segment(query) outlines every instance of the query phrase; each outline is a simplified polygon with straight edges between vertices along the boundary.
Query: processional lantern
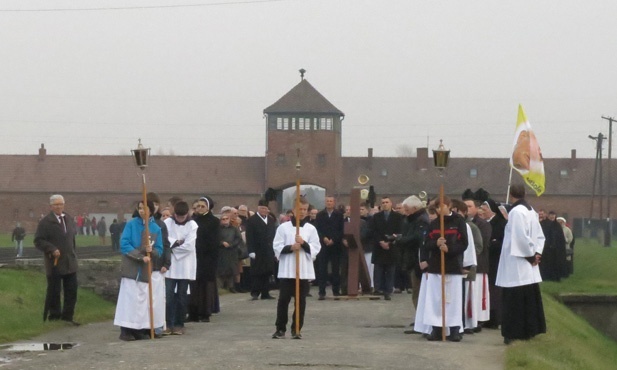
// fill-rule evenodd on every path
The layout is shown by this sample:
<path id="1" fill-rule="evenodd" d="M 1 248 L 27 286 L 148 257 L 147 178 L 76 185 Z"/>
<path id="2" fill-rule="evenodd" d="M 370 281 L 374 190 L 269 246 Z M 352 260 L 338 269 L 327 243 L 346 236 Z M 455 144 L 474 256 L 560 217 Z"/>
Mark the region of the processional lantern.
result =
<path id="1" fill-rule="evenodd" d="M 137 149 L 134 149 L 130 151 L 133 153 L 136 164 L 140 169 L 144 170 L 147 166 L 147 162 L 150 151 L 150 148 L 144 148 L 141 142 L 141 139 L 139 139 Z"/>
<path id="2" fill-rule="evenodd" d="M 437 169 L 442 170 L 444 170 L 448 165 L 450 150 L 446 150 L 443 144 L 443 140 L 440 140 L 440 144 L 438 148 L 433 150 L 434 165 Z"/>

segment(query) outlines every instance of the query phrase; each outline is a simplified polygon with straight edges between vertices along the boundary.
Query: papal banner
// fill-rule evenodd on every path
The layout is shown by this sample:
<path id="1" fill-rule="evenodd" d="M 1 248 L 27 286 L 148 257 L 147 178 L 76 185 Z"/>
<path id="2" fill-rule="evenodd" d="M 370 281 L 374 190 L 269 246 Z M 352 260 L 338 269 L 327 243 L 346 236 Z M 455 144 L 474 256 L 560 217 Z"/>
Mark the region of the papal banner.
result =
<path id="1" fill-rule="evenodd" d="M 514 140 L 513 151 L 510 160 L 510 166 L 518 172 L 529 186 L 535 191 L 538 197 L 545 191 L 545 177 L 543 159 L 540 147 L 528 121 L 522 106 L 518 106 L 518 116 Z"/>

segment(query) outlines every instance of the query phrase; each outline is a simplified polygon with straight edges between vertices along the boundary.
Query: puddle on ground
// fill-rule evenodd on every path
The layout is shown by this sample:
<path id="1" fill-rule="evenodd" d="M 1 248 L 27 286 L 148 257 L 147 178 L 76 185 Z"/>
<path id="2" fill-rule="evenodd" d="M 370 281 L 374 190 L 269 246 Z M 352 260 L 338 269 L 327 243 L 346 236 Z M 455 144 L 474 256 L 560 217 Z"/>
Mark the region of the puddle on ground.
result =
<path id="1" fill-rule="evenodd" d="M 77 346 L 79 344 L 75 343 L 66 342 L 64 343 L 21 343 L 5 345 L 0 347 L 0 349 L 8 351 L 21 351 L 19 352 L 28 351 L 46 351 L 67 350 L 71 349 Z"/>

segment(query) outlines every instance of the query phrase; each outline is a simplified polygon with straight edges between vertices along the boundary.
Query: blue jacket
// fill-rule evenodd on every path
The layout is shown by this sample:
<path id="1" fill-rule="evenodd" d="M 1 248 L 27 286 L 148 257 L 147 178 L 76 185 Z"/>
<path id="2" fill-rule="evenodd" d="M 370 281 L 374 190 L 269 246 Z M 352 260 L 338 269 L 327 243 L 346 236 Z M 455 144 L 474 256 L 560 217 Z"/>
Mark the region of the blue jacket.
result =
<path id="1" fill-rule="evenodd" d="M 122 277 L 128 278 L 144 282 L 148 282 L 147 274 L 145 272 L 144 267 L 147 266 L 143 261 L 143 257 L 147 256 L 145 249 L 141 247 L 142 235 L 144 228 L 144 224 L 142 218 L 136 217 L 127 222 L 121 237 L 120 244 L 120 250 L 123 256 L 121 269 Z M 155 258 L 162 255 L 163 251 L 162 236 L 161 228 L 155 222 L 153 218 L 150 218 L 148 223 L 151 240 L 154 241 L 151 257 Z"/>

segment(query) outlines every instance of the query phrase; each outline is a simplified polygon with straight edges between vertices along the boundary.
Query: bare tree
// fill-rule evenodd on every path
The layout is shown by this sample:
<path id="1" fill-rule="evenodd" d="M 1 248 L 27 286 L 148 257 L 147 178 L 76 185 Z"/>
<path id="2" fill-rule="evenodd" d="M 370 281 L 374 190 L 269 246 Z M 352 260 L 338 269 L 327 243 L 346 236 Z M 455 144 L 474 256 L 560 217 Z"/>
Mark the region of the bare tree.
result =
<path id="1" fill-rule="evenodd" d="M 415 157 L 416 155 L 416 150 L 411 146 L 407 144 L 402 144 L 397 146 L 395 152 L 398 158 L 399 157 Z"/>

